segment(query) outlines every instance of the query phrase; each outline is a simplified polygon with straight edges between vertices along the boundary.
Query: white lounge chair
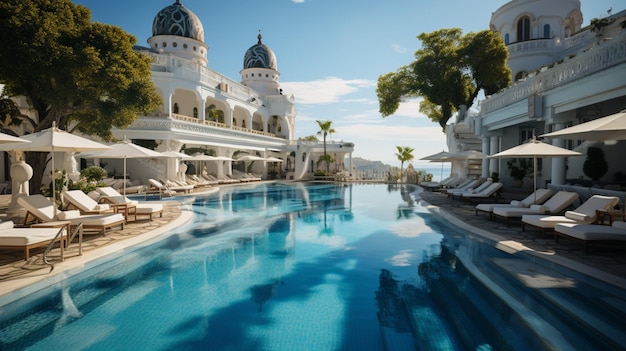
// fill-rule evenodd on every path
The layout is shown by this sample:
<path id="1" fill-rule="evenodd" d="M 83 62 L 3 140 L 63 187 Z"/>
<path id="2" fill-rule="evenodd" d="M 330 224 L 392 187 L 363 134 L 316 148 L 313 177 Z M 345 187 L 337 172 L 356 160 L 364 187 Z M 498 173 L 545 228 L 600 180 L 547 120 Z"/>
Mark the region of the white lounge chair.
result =
<path id="1" fill-rule="evenodd" d="M 503 186 L 503 184 L 499 182 L 491 183 L 491 184 L 480 192 L 463 193 L 461 196 L 461 200 L 470 201 L 470 202 L 481 201 L 490 199 L 499 198 L 500 196 L 498 192 Z"/>
<path id="2" fill-rule="evenodd" d="M 534 204 L 541 204 L 545 202 L 553 193 L 553 191 L 549 189 L 538 189 L 529 195 L 525 198 L 521 200 L 512 200 L 509 204 L 497 203 L 486 203 L 478 204 L 475 208 L 475 213 L 477 216 L 479 212 L 483 212 L 488 213 L 491 220 L 493 217 L 492 210 L 493 212 L 494 207 L 515 208 L 527 208 Z"/>
<path id="3" fill-rule="evenodd" d="M 510 220 L 514 218 L 516 219 L 520 218 L 524 215 L 539 214 L 550 214 L 552 215 L 559 214 L 575 202 L 578 198 L 580 194 L 573 192 L 559 191 L 542 205 L 532 205 L 528 208 L 500 207 L 494 207 L 492 212 L 493 214 L 493 218 L 504 218 L 508 227 L 510 224 Z"/>
<path id="4" fill-rule="evenodd" d="M 561 223 L 573 223 L 590 224 L 596 221 L 598 217 L 597 212 L 599 210 L 608 210 L 614 208 L 619 202 L 619 198 L 610 196 L 594 195 L 574 210 L 565 212 L 564 215 L 522 215 L 522 231 L 524 231 L 526 226 L 529 225 L 540 229 L 542 236 L 544 235 L 546 230 L 554 229 L 555 225 Z"/>
<path id="5" fill-rule="evenodd" d="M 84 230 L 96 231 L 105 235 L 106 229 L 112 228 L 118 226 L 122 229 L 126 221 L 123 215 L 118 213 L 95 215 L 81 215 L 79 210 L 61 211 L 57 211 L 55 216 L 55 205 L 41 194 L 19 197 L 16 203 L 25 208 L 26 212 L 24 219 L 23 224 L 27 225 L 33 222 L 38 223 L 42 223 L 58 221 L 69 221 L 72 226 L 77 226 L 82 223 Z"/>
<path id="6" fill-rule="evenodd" d="M 559 237 L 563 237 L 578 240 L 583 242 L 585 252 L 588 253 L 588 246 L 590 242 L 603 242 L 626 241 L 626 222 L 620 221 L 616 221 L 611 226 L 596 224 L 561 223 L 554 225 L 556 243 L 559 242 Z"/>
<path id="7" fill-rule="evenodd" d="M 44 262 L 48 263 L 46 256 L 54 244 L 58 242 L 60 249 L 60 259 L 64 260 L 64 249 L 66 245 L 67 235 L 67 230 L 66 226 L 51 228 L 35 227 L 37 228 L 15 228 L 12 221 L 0 222 L 0 249 L 20 249 L 24 251 L 25 260 L 28 260 L 30 256 L 30 249 L 44 246 L 48 246 L 43 255 Z"/>
<path id="8" fill-rule="evenodd" d="M 114 206 L 117 206 L 126 210 L 129 214 L 133 214 L 137 220 L 137 216 L 148 216 L 151 221 L 153 216 L 158 214 L 161 218 L 163 213 L 163 205 L 155 203 L 140 203 L 137 201 L 131 200 L 121 194 L 111 187 L 103 187 L 95 189 L 100 195 L 98 201 L 108 203 Z"/>
<path id="9" fill-rule="evenodd" d="M 481 179 L 475 179 L 465 183 L 456 188 L 450 189 L 445 189 L 445 193 L 450 197 L 456 194 L 464 192 L 470 191 L 476 188 L 485 181 Z"/>
<path id="10" fill-rule="evenodd" d="M 145 193 L 146 195 L 151 194 L 159 194 L 159 196 L 173 196 L 177 194 L 177 192 L 176 191 L 171 189 L 161 182 L 154 179 L 148 179 L 148 182 L 150 186 L 150 189 Z"/>
<path id="11" fill-rule="evenodd" d="M 470 188 L 472 189 L 458 190 L 453 190 L 448 192 L 448 196 L 454 198 L 461 198 L 463 195 L 475 193 L 476 194 L 481 192 L 489 187 L 494 182 L 490 179 L 488 179 L 482 182 L 480 182 L 477 186 Z"/>
<path id="12" fill-rule="evenodd" d="M 114 208 L 108 204 L 100 204 L 82 191 L 83 190 L 69 190 L 62 193 L 63 198 L 68 204 L 68 209 L 74 209 L 79 210 L 81 214 L 99 214 L 114 213 L 116 212 Z"/>

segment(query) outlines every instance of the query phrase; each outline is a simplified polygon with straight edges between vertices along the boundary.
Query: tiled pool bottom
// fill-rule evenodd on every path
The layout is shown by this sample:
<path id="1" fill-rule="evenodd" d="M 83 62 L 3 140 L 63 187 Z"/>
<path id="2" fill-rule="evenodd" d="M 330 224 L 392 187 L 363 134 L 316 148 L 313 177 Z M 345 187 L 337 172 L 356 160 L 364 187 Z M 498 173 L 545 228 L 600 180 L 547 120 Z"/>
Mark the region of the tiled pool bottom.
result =
<path id="1" fill-rule="evenodd" d="M 398 189 L 376 186 L 301 185 L 294 186 L 274 185 L 225 189 L 218 194 L 196 200 L 193 206 L 196 217 L 194 223 L 155 246 L 127 254 L 92 269 L 90 277 L 74 277 L 27 302 L 1 308 L 0 349 L 65 350 L 207 350 L 327 350 L 484 349 L 537 350 L 552 347 L 560 349 L 615 349 L 623 334 L 623 311 L 614 308 L 607 314 L 608 307 L 620 305 L 621 297 L 602 286 L 591 286 L 566 273 L 559 272 L 494 249 L 442 224 Z M 576 313 L 565 315 L 560 306 L 576 307 Z M 528 287 L 541 276 L 544 286 Z M 593 328 L 602 328 L 609 337 L 597 332 Z M 579 314 L 590 320 L 576 320 Z"/>

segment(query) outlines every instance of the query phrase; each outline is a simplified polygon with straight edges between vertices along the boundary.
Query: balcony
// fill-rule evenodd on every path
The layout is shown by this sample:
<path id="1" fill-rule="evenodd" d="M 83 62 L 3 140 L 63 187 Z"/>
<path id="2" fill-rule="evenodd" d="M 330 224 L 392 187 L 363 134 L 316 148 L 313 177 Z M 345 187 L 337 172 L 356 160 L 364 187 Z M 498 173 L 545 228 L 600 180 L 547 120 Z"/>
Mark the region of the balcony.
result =
<path id="1" fill-rule="evenodd" d="M 541 94 L 552 89 L 564 86 L 612 67 L 626 63 L 626 31 L 622 31 L 620 35 L 611 40 L 604 41 L 585 51 L 579 53 L 575 56 L 549 67 L 544 67 L 538 72 L 531 73 L 526 79 L 518 81 L 512 86 L 495 95 L 489 96 L 481 102 L 481 114 L 490 113 L 524 99 L 535 93 Z"/>

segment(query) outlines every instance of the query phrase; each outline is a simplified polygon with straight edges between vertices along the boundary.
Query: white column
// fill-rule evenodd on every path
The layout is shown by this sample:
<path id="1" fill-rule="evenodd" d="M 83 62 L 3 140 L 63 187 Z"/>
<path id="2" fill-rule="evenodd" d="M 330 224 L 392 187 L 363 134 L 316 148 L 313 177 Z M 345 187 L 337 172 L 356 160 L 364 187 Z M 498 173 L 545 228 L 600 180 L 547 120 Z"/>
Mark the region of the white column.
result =
<path id="1" fill-rule="evenodd" d="M 556 185 L 560 185 L 565 184 L 566 172 L 565 173 L 566 162 L 565 164 L 566 158 L 562 157 L 555 157 L 551 159 L 551 183 Z M 560 147 L 565 147 L 565 139 L 553 139 L 552 145 Z M 566 125 L 563 123 L 555 123 L 552 131 L 557 131 L 563 129 Z M 538 187 L 542 188 L 544 184 L 542 184 Z"/>
<path id="2" fill-rule="evenodd" d="M 496 153 L 500 152 L 499 147 L 499 136 L 491 136 L 490 139 L 490 155 L 496 154 Z M 490 172 L 496 172 L 500 173 L 499 160 L 495 158 L 491 158 L 490 161 L 489 168 Z M 500 176 L 502 176 L 501 173 Z"/>
<path id="3" fill-rule="evenodd" d="M 490 176 L 493 171 L 490 167 L 490 159 L 486 158 L 485 157 L 482 161 L 482 172 L 481 176 L 484 178 L 490 177 Z M 483 136 L 482 139 L 482 150 L 483 154 L 489 155 L 493 154 L 492 153 L 490 149 L 489 141 L 488 137 Z"/>

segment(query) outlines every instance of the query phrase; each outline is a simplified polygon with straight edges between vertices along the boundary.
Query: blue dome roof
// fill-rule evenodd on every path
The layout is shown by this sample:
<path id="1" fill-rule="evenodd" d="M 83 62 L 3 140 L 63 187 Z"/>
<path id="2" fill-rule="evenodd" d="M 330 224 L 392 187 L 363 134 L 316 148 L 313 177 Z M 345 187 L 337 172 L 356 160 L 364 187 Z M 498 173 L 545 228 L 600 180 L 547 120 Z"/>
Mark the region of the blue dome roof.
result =
<path id="1" fill-rule="evenodd" d="M 170 35 L 186 37 L 198 40 L 204 43 L 204 32 L 202 24 L 196 15 L 181 4 L 179 0 L 175 3 L 160 10 L 155 17 L 153 22 L 152 31 L 152 36 L 165 35 Z"/>
<path id="2" fill-rule="evenodd" d="M 251 68 L 266 68 L 270 69 L 277 70 L 277 61 L 274 52 L 269 48 L 261 42 L 262 37 L 260 33 L 258 36 L 258 43 L 248 49 L 245 54 L 244 58 L 243 67 L 244 69 Z"/>

